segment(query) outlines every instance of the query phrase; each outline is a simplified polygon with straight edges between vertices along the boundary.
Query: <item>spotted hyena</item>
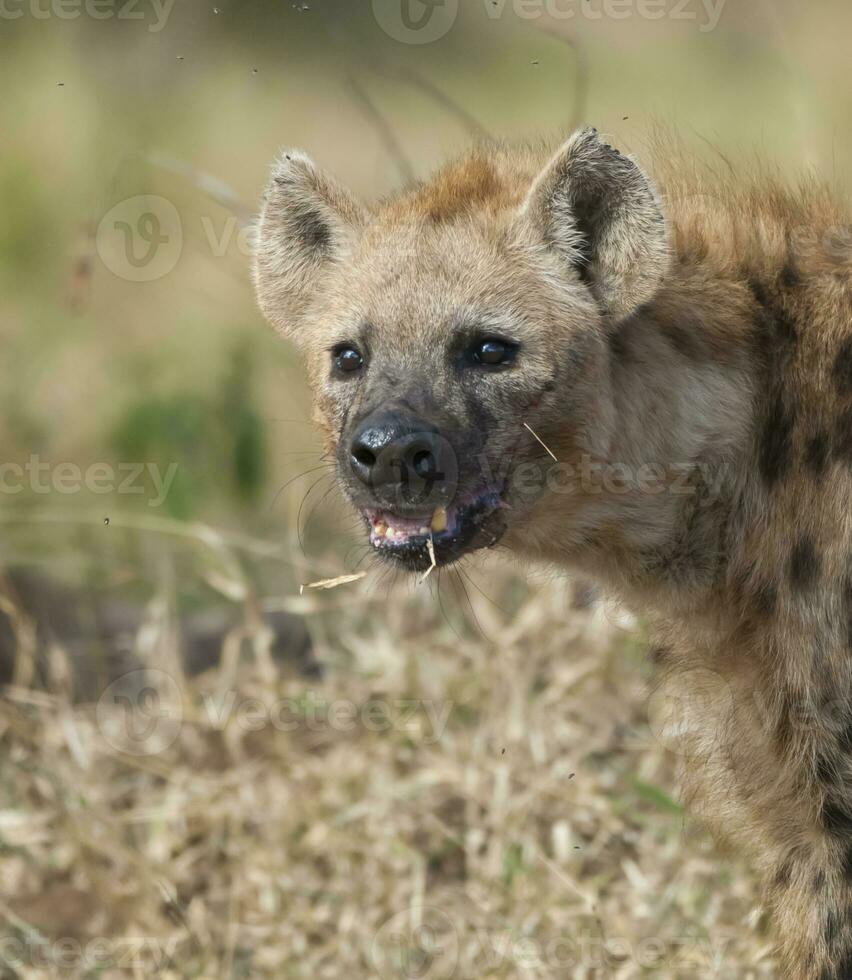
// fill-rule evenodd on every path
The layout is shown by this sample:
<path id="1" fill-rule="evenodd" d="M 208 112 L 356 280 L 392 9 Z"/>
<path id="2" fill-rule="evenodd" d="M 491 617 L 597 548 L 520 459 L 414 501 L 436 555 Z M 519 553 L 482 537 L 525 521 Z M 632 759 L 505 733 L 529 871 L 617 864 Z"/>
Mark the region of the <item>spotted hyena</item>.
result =
<path id="1" fill-rule="evenodd" d="M 260 304 L 272 323 L 306 353 L 318 425 L 338 466 L 340 486 L 360 514 L 377 556 L 416 571 L 457 561 L 471 551 L 496 545 L 593 577 L 647 615 L 656 627 L 652 655 L 666 696 L 692 707 L 691 723 L 680 725 L 687 797 L 723 831 L 748 846 L 764 876 L 789 978 L 852 978 L 852 242 L 845 207 L 831 191 L 811 184 L 791 191 L 766 176 L 738 182 L 684 158 L 649 179 L 636 163 L 586 128 L 559 147 L 480 146 L 423 183 L 379 204 L 363 205 L 298 151 L 286 153 L 274 165 L 261 216 L 255 272 Z"/>

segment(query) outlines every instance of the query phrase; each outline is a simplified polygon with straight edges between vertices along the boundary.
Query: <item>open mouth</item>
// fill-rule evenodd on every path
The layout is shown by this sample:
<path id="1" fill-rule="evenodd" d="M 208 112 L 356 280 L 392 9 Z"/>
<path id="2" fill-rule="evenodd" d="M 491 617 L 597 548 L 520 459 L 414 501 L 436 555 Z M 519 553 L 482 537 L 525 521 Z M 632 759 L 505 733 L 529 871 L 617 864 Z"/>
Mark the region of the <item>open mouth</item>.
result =
<path id="1" fill-rule="evenodd" d="M 365 516 L 369 524 L 371 543 L 379 554 L 397 561 L 415 571 L 425 570 L 434 564 L 445 565 L 457 560 L 467 553 L 496 544 L 506 529 L 505 511 L 507 506 L 496 492 L 486 491 L 464 501 L 437 507 L 429 514 L 400 514 L 385 510 L 365 510 Z"/>

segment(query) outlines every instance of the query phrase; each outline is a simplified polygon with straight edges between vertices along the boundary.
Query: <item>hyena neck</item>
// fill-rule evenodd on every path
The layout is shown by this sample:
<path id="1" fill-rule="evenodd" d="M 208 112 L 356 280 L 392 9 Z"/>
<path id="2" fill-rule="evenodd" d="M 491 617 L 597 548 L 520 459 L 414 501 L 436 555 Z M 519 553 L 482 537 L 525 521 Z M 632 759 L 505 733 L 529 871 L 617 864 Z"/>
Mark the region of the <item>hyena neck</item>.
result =
<path id="1" fill-rule="evenodd" d="M 694 611 L 707 603 L 727 572 L 729 529 L 737 519 L 747 455 L 750 451 L 753 387 L 747 338 L 741 308 L 748 303 L 746 288 L 730 282 L 718 289 L 718 302 L 696 302 L 674 281 L 654 300 L 612 330 L 609 361 L 611 402 L 606 412 L 607 439 L 590 438 L 588 443 L 607 446 L 600 455 L 591 452 L 581 461 L 570 493 L 549 493 L 536 510 L 536 524 L 543 509 L 551 510 L 553 525 L 535 542 L 540 554 L 595 578 L 627 598 L 669 612 L 675 607 Z"/>

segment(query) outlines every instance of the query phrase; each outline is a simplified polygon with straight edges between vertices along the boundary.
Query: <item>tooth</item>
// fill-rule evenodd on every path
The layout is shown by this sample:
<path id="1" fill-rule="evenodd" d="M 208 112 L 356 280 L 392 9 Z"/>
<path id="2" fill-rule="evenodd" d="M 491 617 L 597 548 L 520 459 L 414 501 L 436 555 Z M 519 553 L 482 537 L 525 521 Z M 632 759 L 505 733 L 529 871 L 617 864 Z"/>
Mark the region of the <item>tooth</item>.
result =
<path id="1" fill-rule="evenodd" d="M 428 534 L 430 529 L 428 526 L 423 526 L 419 528 L 419 534 L 424 535 Z"/>
<path id="2" fill-rule="evenodd" d="M 444 531 L 448 527 L 447 510 L 443 507 L 439 507 L 435 509 L 432 517 L 431 526 L 431 531 L 438 533 Z"/>

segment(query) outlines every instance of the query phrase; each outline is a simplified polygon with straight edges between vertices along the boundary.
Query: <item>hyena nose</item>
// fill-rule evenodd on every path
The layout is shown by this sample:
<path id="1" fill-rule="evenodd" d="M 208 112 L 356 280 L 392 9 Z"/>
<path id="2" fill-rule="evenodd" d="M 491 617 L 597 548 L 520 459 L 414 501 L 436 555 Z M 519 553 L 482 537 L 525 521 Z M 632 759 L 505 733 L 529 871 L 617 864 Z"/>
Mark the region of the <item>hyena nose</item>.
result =
<path id="1" fill-rule="evenodd" d="M 413 490 L 444 481 L 447 475 L 443 469 L 447 455 L 446 443 L 432 426 L 420 420 L 398 415 L 384 415 L 366 420 L 355 433 L 350 448 L 350 463 L 353 473 L 365 484 L 375 489 L 409 488 Z"/>

